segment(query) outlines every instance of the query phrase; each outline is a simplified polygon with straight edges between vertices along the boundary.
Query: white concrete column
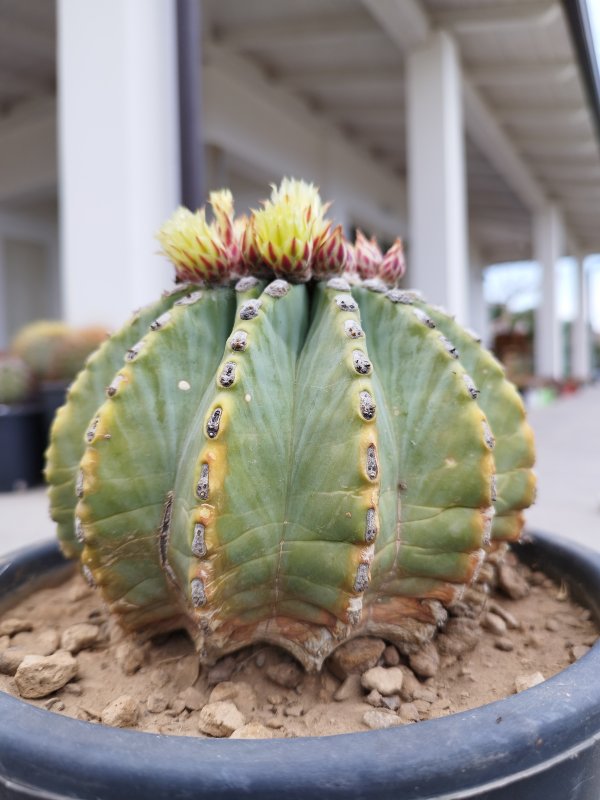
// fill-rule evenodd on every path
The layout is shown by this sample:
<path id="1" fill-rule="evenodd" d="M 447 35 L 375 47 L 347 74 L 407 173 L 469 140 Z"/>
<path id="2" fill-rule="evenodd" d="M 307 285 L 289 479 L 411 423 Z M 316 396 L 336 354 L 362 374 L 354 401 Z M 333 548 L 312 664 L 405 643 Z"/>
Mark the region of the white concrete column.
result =
<path id="1" fill-rule="evenodd" d="M 468 323 L 468 272 L 467 213 L 465 179 L 465 149 L 459 52 L 453 39 L 443 32 L 433 32 L 425 44 L 407 55 L 407 119 L 409 220 L 412 285 L 420 289 L 430 302 L 442 304 L 462 322 Z"/>
<path id="2" fill-rule="evenodd" d="M 563 379 L 563 349 L 560 324 L 558 317 L 556 289 L 557 260 L 563 256 L 565 238 L 563 222 L 558 208 L 551 204 L 534 216 L 533 223 L 533 241 L 534 259 L 540 264 L 542 272 L 542 281 L 540 302 L 536 311 L 535 332 L 535 371 L 537 376 L 545 378 Z"/>
<path id="3" fill-rule="evenodd" d="M 489 311 L 484 297 L 483 282 L 483 261 L 474 242 L 471 242 L 469 248 L 469 290 L 468 294 L 469 312 L 466 322 L 471 329 L 479 335 L 486 346 L 490 346 L 490 330 Z"/>
<path id="4" fill-rule="evenodd" d="M 592 373 L 592 355 L 590 329 L 589 282 L 586 270 L 584 257 L 577 255 L 578 283 L 578 296 L 577 311 L 573 326 L 572 374 L 574 378 L 586 382 L 590 380 Z"/>
<path id="5" fill-rule="evenodd" d="M 178 132 L 175 3 L 170 0 L 102 0 L 58 0 L 58 61 L 61 233 L 61 276 L 64 316 L 74 324 L 96 321 L 114 326 L 126 319 L 131 309 L 153 299 L 171 280 L 171 268 L 156 253 L 155 232 L 179 202 Z"/>

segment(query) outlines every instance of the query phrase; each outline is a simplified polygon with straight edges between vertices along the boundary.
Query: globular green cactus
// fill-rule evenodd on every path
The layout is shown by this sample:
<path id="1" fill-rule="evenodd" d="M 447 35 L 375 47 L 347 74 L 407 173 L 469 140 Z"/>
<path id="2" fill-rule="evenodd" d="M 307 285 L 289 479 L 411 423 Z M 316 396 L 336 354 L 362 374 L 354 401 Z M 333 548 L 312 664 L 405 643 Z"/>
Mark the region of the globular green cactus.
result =
<path id="1" fill-rule="evenodd" d="M 39 320 L 23 327 L 17 334 L 11 344 L 11 351 L 23 359 L 31 370 L 36 380 L 56 380 L 60 377 L 57 372 L 56 365 L 57 355 L 70 333 L 70 328 L 66 323 L 56 320 Z"/>
<path id="2" fill-rule="evenodd" d="M 22 359 L 14 355 L 4 353 L 0 355 L 0 404 L 9 405 L 24 402 L 31 391 L 32 381 L 32 376 L 30 370 Z"/>
<path id="3" fill-rule="evenodd" d="M 181 628 L 188 629 L 204 662 L 259 640 L 280 644 L 310 669 L 317 669 L 338 644 L 358 635 L 380 634 L 407 652 L 427 641 L 476 575 L 488 552 L 501 542 L 518 538 L 522 525 L 521 510 L 532 501 L 533 443 L 519 396 L 481 344 L 441 310 L 427 306 L 416 293 L 393 288 L 405 269 L 400 241 L 384 254 L 360 233 L 353 246 L 325 218 L 326 209 L 313 186 L 286 180 L 249 220 L 234 220 L 230 193 L 212 194 L 214 220 L 180 209 L 158 235 L 181 285 L 137 316 L 98 350 L 75 382 L 54 424 L 47 465 L 52 511 L 65 554 L 80 557 L 83 570 L 127 629 L 151 634 Z"/>
<path id="4" fill-rule="evenodd" d="M 37 381 L 71 381 L 83 367 L 87 358 L 107 337 L 107 333 L 103 328 L 94 326 L 77 329 L 64 322 L 55 320 L 39 320 L 25 326 L 19 331 L 11 344 L 11 351 L 23 359 L 29 367 Z"/>

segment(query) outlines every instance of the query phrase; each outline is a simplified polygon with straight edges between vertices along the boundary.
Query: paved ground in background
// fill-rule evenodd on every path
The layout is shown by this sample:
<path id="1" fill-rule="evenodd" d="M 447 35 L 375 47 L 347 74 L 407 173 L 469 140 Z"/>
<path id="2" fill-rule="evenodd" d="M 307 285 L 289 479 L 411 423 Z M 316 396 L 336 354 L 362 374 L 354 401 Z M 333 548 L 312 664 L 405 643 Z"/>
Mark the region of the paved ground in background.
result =
<path id="1" fill-rule="evenodd" d="M 529 416 L 536 435 L 538 487 L 537 503 L 527 512 L 528 527 L 558 534 L 600 550 L 600 383 L 574 395 L 561 398 L 550 406 L 531 410 Z"/>
<path id="2" fill-rule="evenodd" d="M 535 430 L 538 456 L 537 467 L 539 486 L 537 504 L 527 513 L 528 527 L 559 534 L 600 550 L 600 384 L 569 397 L 561 398 L 550 406 L 530 411 L 530 419 Z M 53 525 L 48 517 L 45 489 L 37 489 L 24 493 L 0 494 L 0 553 L 5 553 L 29 543 L 54 536 Z"/>

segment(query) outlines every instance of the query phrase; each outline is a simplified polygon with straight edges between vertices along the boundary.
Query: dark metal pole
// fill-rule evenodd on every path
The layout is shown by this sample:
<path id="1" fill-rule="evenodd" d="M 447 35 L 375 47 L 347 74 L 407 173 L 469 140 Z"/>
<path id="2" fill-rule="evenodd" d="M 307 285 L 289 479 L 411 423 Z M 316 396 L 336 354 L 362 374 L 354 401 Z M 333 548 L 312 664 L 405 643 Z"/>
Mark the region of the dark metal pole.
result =
<path id="1" fill-rule="evenodd" d="M 201 120 L 201 71 L 202 67 L 201 56 L 202 39 L 201 18 L 201 0 L 176 0 L 178 87 L 180 133 L 180 153 L 181 203 L 194 211 L 204 203 L 204 149 Z"/>
<path id="2" fill-rule="evenodd" d="M 562 5 L 566 16 L 574 47 L 576 57 L 579 62 L 598 137 L 600 140 L 600 69 L 598 65 L 590 19 L 585 0 L 562 0 Z"/>

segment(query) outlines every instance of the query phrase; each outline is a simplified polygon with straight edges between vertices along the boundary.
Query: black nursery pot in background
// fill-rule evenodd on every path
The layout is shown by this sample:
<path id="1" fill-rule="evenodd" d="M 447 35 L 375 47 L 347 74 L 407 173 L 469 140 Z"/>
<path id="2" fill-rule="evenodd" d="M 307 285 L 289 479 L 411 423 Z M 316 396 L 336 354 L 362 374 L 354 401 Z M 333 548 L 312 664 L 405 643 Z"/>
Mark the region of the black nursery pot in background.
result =
<path id="1" fill-rule="evenodd" d="M 45 447 L 49 444 L 50 436 L 50 431 L 56 412 L 66 401 L 66 396 L 70 381 L 44 381 L 39 388 L 39 398 L 42 414 L 42 434 L 44 439 Z"/>
<path id="2" fill-rule="evenodd" d="M 36 402 L 17 406 L 0 405 L 0 492 L 10 491 L 38 485 L 44 480 L 42 475 L 45 440 L 41 407 Z"/>
<path id="3" fill-rule="evenodd" d="M 0 798 L 93 798 L 99 800 L 158 800 L 259 798 L 263 800 L 305 800 L 331 798 L 342 800 L 408 800 L 476 798 L 483 800 L 596 800 L 600 795 L 600 646 L 596 645 L 587 655 L 554 677 L 518 695 L 469 711 L 439 719 L 381 731 L 325 737 L 271 740 L 236 741 L 165 736 L 110 728 L 51 714 L 0 692 Z M 598 623 L 600 616 L 600 554 L 538 533 L 516 549 L 521 559 L 564 581 L 573 597 L 589 607 Z M 26 549 L 0 563 L 0 611 L 17 596 L 45 580 L 58 579 L 67 568 L 54 543 Z"/>

